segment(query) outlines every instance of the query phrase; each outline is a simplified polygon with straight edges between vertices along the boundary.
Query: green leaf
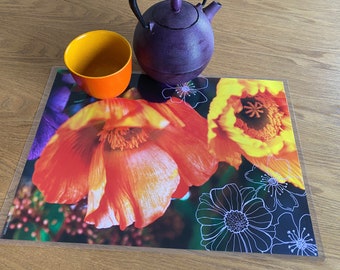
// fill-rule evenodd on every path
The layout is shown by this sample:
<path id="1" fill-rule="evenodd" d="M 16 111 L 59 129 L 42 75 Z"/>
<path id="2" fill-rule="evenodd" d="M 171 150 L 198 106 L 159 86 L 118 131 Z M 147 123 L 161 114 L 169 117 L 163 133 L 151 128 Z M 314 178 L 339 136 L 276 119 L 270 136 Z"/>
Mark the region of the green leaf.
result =
<path id="1" fill-rule="evenodd" d="M 37 240 L 36 234 L 37 228 L 36 224 L 29 222 L 25 224 L 24 224 L 22 228 L 16 230 L 13 236 L 13 239 L 20 240 Z"/>
<path id="2" fill-rule="evenodd" d="M 53 235 L 57 234 L 64 222 L 65 217 L 63 211 L 60 211 L 61 207 L 61 205 L 57 204 L 52 204 L 46 203 L 44 207 L 44 219 L 47 219 L 48 221 L 48 227 L 50 231 Z"/>
<path id="3" fill-rule="evenodd" d="M 51 241 L 51 235 L 43 229 L 40 229 L 40 240 L 44 242 Z"/>

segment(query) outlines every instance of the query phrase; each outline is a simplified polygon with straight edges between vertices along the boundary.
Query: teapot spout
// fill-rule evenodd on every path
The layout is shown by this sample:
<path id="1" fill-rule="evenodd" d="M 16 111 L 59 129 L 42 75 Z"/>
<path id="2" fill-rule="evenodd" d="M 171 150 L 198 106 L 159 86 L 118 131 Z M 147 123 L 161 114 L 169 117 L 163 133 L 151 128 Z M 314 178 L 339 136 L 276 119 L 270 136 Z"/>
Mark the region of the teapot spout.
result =
<path id="1" fill-rule="evenodd" d="M 222 6 L 221 4 L 215 1 L 213 1 L 213 2 L 209 4 L 209 5 L 204 8 L 203 7 L 203 11 L 206 15 L 210 22 L 211 22 L 216 13 L 217 13 Z"/>

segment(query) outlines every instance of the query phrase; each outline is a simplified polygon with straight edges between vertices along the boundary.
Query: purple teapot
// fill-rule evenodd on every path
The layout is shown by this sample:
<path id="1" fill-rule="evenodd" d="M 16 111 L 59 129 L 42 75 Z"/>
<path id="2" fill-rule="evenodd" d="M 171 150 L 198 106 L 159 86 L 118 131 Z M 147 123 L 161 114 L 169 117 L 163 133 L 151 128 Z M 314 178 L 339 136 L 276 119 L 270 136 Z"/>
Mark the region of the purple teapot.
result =
<path id="1" fill-rule="evenodd" d="M 187 82 L 195 78 L 202 72 L 209 62 L 212 56 L 214 48 L 214 37 L 211 25 L 211 20 L 220 8 L 221 4 L 214 2 L 203 8 L 205 4 L 206 0 L 200 3 L 195 6 L 185 1 L 179 0 L 167 0 L 159 2 L 152 6 L 142 15 L 137 5 L 136 0 L 129 0 L 130 7 L 139 21 L 135 29 L 133 40 L 133 48 L 137 59 L 141 67 L 149 76 L 158 81 L 171 85 L 175 85 Z"/>

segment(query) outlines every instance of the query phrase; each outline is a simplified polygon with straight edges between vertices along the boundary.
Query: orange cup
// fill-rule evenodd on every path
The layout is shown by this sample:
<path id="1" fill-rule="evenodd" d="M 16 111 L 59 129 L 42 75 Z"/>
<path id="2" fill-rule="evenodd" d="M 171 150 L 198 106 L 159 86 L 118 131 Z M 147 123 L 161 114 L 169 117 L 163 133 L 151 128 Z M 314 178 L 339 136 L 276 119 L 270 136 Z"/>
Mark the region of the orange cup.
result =
<path id="1" fill-rule="evenodd" d="M 89 95 L 99 99 L 106 99 L 115 97 L 121 94 L 127 87 L 130 81 L 132 72 L 132 50 L 128 41 L 122 36 L 115 32 L 104 30 L 97 30 L 85 33 L 77 37 L 69 43 L 64 54 L 64 62 L 78 85 Z"/>

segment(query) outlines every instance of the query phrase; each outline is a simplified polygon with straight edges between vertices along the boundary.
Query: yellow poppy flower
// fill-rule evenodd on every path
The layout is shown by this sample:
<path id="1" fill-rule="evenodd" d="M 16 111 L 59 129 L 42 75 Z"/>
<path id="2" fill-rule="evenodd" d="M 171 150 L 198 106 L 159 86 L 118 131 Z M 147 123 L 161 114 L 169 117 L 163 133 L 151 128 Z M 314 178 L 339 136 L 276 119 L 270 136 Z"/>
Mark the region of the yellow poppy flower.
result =
<path id="1" fill-rule="evenodd" d="M 281 81 L 234 79 L 223 78 L 218 83 L 216 93 L 216 97 L 212 100 L 208 116 L 208 135 L 209 149 L 219 160 L 227 162 L 238 169 L 242 161 L 242 156 L 265 172 L 276 178 L 279 181 L 286 181 L 291 183 L 300 188 L 304 188 L 302 177 L 291 120 L 284 90 L 284 85 Z M 269 160 L 275 160 L 275 162 L 269 162 Z"/>

